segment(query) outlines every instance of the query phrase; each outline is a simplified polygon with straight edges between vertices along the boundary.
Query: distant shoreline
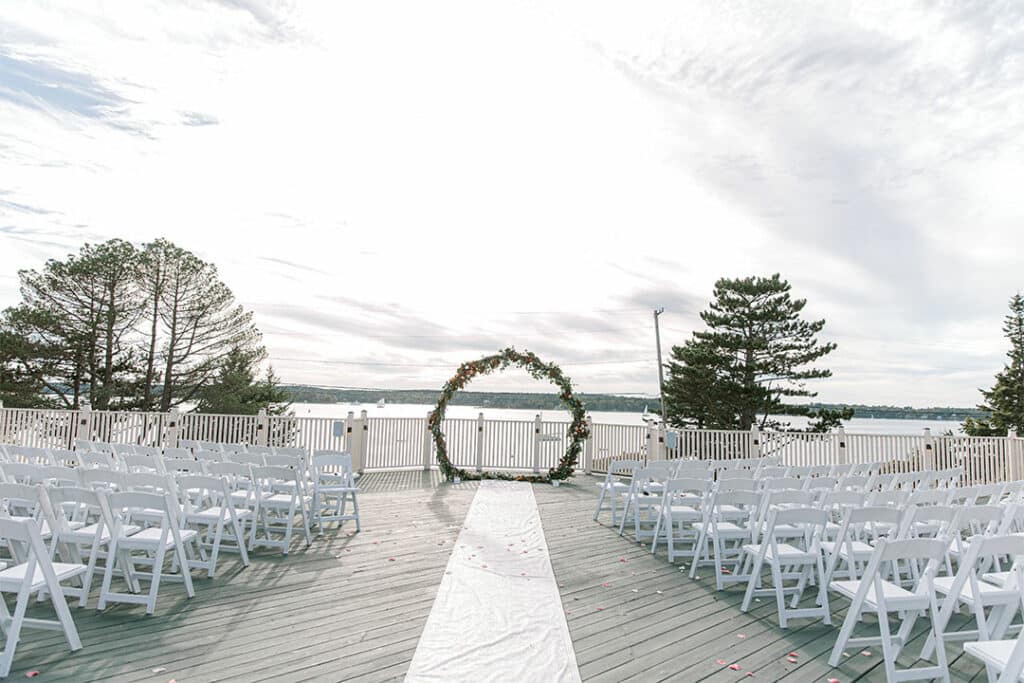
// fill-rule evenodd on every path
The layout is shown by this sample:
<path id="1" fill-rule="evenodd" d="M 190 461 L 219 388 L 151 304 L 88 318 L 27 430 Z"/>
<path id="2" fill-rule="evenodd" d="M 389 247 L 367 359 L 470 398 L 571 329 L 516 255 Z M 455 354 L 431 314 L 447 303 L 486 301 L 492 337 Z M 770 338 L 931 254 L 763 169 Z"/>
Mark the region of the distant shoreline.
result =
<path id="1" fill-rule="evenodd" d="M 429 405 L 436 402 L 439 392 L 427 390 L 387 390 L 337 389 L 303 385 L 283 385 L 294 403 L 376 403 L 382 399 L 388 403 L 419 404 Z M 984 412 L 973 408 L 941 407 L 921 408 L 856 404 L 837 404 L 811 403 L 810 407 L 833 409 L 852 407 L 857 418 L 951 421 L 963 421 L 965 417 L 988 417 Z M 563 406 L 556 394 L 534 393 L 461 391 L 449 402 L 454 405 L 499 409 L 560 410 Z M 660 413 L 660 400 L 656 397 L 621 396 L 613 394 L 583 394 L 579 395 L 590 411 L 640 413 L 646 410 L 652 413 Z"/>

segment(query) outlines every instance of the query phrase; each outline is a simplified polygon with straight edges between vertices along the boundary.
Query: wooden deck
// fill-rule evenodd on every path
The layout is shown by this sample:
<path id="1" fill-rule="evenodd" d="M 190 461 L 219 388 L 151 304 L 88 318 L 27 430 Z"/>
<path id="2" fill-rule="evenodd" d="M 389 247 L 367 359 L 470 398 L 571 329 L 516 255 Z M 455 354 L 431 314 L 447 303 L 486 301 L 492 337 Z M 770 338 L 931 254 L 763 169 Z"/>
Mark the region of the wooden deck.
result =
<path id="1" fill-rule="evenodd" d="M 19 645 L 10 681 L 37 669 L 40 681 L 207 681 L 394 680 L 403 678 L 427 618 L 454 541 L 476 489 L 476 484 L 441 485 L 435 472 L 370 473 L 361 480 L 363 532 L 354 535 L 352 524 L 315 538 L 309 550 L 296 543 L 287 559 L 275 552 L 258 552 L 245 570 L 234 555 L 225 555 L 216 579 L 196 578 L 196 598 L 187 601 L 180 584 L 162 584 L 157 614 L 147 617 L 142 606 L 116 605 L 99 614 L 94 608 L 72 609 L 85 647 L 69 654 L 59 633 L 25 631 Z M 763 600 L 748 615 L 739 612 L 742 587 L 716 593 L 711 570 L 695 582 L 663 559 L 591 519 L 596 498 L 596 479 L 580 476 L 563 487 L 534 487 L 582 678 L 588 681 L 748 681 L 747 671 L 761 681 L 885 681 L 879 650 L 867 656 L 854 652 L 835 670 L 826 661 L 846 609 L 846 601 L 833 601 L 835 627 L 800 619 L 786 632 L 778 628 L 773 601 Z M 954 681 L 984 681 L 984 671 L 950 644 Z M 741 665 L 737 672 L 717 663 L 718 659 Z M 798 653 L 796 664 L 785 661 L 789 651 Z M 916 655 L 923 637 L 907 648 Z M 46 607 L 32 610 L 52 614 Z"/>

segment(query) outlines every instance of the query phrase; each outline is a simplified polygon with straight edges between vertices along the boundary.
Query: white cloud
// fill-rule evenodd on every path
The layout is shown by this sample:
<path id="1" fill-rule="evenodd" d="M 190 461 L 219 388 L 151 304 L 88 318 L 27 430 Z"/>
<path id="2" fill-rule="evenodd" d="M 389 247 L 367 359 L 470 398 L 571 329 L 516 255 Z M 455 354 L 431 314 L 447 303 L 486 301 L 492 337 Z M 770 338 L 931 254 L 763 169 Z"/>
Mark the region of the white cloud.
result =
<path id="1" fill-rule="evenodd" d="M 1016 2 L 866 5 L 842 2 L 693 4 L 406 2 L 361 3 L 151 2 L 93 5 L 8 2 L 0 6 L 0 179 L 0 305 L 17 301 L 16 270 L 71 251 L 84 239 L 168 237 L 218 263 L 226 280 L 255 310 L 280 374 L 291 381 L 352 385 L 435 386 L 464 358 L 513 342 L 565 362 L 583 391 L 654 391 L 655 363 L 579 364 L 652 357 L 650 305 L 667 305 L 665 344 L 684 339 L 718 276 L 782 271 L 839 344 L 822 399 L 870 402 L 971 404 L 1001 362 L 999 323 L 1007 297 L 1020 287 L 1019 229 L 1024 212 L 1016 198 L 1024 131 L 1019 85 L 1024 79 L 1024 20 Z M 391 364 L 318 363 L 316 359 Z"/>

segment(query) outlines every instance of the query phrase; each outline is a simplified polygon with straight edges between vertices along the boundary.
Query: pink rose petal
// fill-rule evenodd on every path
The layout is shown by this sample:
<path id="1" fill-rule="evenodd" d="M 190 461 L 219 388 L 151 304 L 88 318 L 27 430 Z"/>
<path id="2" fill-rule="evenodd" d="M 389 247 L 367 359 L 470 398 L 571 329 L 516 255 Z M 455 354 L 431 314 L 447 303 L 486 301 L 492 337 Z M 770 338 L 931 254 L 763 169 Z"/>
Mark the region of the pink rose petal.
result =
<path id="1" fill-rule="evenodd" d="M 741 669 L 741 665 L 735 663 L 728 666 L 729 669 L 737 671 Z"/>

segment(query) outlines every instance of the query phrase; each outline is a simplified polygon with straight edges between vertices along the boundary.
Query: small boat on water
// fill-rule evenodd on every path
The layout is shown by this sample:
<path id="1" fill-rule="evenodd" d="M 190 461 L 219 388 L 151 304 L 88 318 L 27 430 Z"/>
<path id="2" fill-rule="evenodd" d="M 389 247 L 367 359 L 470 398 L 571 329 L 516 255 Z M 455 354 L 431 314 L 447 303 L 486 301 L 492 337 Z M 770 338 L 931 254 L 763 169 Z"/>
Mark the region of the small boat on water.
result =
<path id="1" fill-rule="evenodd" d="M 386 402 L 384 398 L 381 398 L 377 403 L 377 408 L 381 409 L 385 407 Z"/>

